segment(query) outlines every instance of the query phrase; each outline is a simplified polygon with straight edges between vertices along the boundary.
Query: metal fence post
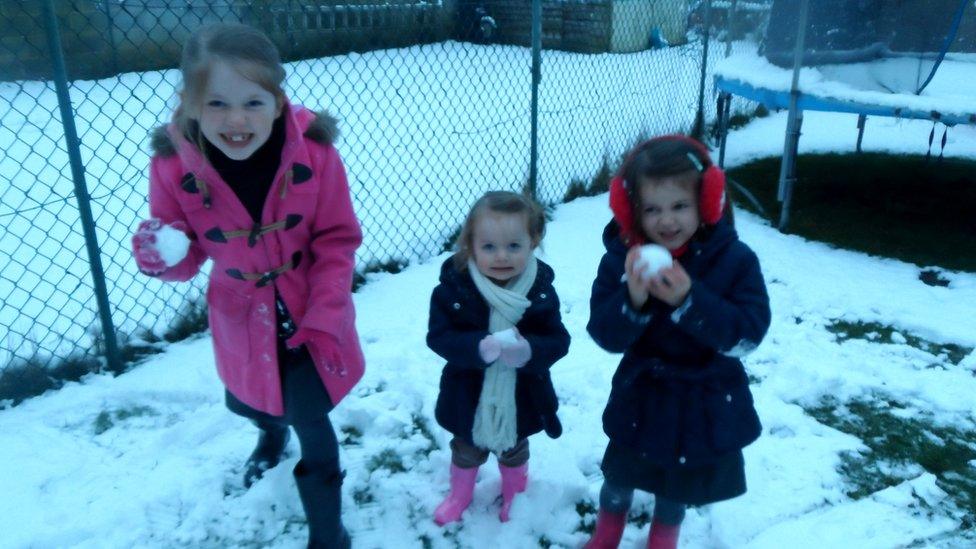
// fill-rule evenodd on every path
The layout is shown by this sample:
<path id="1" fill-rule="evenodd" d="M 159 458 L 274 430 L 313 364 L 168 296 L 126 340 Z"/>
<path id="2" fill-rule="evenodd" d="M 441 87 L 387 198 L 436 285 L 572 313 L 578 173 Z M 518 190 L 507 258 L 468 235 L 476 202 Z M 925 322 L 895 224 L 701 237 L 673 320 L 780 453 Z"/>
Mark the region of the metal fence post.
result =
<path id="1" fill-rule="evenodd" d="M 705 134 L 705 117 L 704 96 L 707 67 L 711 20 L 712 3 L 711 0 L 706 0 L 705 5 L 705 13 L 703 25 L 703 49 L 702 64 L 699 87 L 698 108 L 691 135 L 697 139 L 703 139 Z"/>
<path id="2" fill-rule="evenodd" d="M 120 372 L 121 368 L 115 331 L 112 319 L 95 227 L 80 153 L 79 140 L 74 122 L 74 116 L 69 94 L 66 71 L 55 9 L 52 0 L 45 0 L 43 5 L 46 29 L 61 117 L 65 133 L 65 139 L 80 216 L 82 222 L 102 329 L 107 363 L 110 371 Z"/>
<path id="3" fill-rule="evenodd" d="M 539 86 L 541 79 L 541 55 L 542 33 L 542 0 L 532 0 L 532 20 L 531 33 L 532 57 L 531 121 L 530 170 L 528 186 L 531 197 L 537 200 L 538 158 L 538 118 L 539 96 Z"/>

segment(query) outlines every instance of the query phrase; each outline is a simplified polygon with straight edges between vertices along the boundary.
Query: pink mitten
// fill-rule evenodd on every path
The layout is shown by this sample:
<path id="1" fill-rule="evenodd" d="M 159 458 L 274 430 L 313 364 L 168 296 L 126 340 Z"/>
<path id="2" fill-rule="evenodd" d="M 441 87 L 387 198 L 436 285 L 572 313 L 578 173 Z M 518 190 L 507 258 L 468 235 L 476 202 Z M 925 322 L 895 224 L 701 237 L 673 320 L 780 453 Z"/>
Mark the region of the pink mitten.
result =
<path id="1" fill-rule="evenodd" d="M 478 347 L 479 355 L 484 362 L 490 364 L 498 359 L 502 351 L 501 344 L 495 336 L 489 334 L 479 342 Z"/>
<path id="2" fill-rule="evenodd" d="M 159 219 L 149 219 L 141 222 L 132 238 L 132 247 L 135 260 L 140 271 L 150 276 L 157 276 L 163 273 L 167 267 L 156 245 L 156 233 L 163 225 Z"/>
<path id="3" fill-rule="evenodd" d="M 514 368 L 521 368 L 530 360 L 532 353 L 530 343 L 523 337 L 518 334 L 516 343 L 503 346 L 500 353 L 499 359 L 505 364 Z"/>

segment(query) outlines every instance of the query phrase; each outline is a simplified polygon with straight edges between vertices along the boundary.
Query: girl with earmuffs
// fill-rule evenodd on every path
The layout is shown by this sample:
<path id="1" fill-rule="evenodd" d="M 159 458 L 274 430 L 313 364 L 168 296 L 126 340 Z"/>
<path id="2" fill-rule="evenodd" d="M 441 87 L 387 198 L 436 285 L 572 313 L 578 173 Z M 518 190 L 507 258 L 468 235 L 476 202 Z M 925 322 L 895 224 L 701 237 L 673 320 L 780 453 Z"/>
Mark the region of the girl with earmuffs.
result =
<path id="1" fill-rule="evenodd" d="M 588 332 L 605 351 L 624 354 L 614 375 L 602 425 L 610 440 L 602 462 L 604 477 L 596 526 L 587 548 L 615 548 L 619 544 L 635 488 L 655 494 L 653 518 L 647 548 L 675 548 L 686 505 L 703 505 L 740 496 L 746 489 L 742 449 L 758 438 L 761 428 L 740 358 L 755 349 L 768 331 L 771 315 L 766 287 L 756 255 L 736 234 L 725 206 L 725 177 L 701 143 L 683 135 L 664 135 L 641 144 L 633 150 L 611 183 L 610 198 L 613 220 L 604 228 L 603 239 L 606 249 L 593 284 Z M 672 255 L 672 265 L 653 274 L 640 253 L 641 245 L 651 243 L 665 247 Z"/>

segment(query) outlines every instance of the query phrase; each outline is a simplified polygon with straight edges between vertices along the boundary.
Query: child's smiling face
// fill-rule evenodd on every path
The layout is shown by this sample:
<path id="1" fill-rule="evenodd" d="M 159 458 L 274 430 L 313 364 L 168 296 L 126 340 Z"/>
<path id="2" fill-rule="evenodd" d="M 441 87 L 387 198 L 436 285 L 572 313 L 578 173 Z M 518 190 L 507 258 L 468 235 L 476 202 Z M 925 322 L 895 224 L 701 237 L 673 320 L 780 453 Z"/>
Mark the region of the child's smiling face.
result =
<path id="1" fill-rule="evenodd" d="M 243 160 L 248 158 L 267 141 L 271 134 L 274 121 L 281 112 L 281 107 L 274 94 L 244 76 L 230 64 L 221 60 L 216 60 L 210 69 L 207 86 L 202 97 L 197 118 L 203 135 L 227 157 L 234 160 Z"/>
<path id="2" fill-rule="evenodd" d="M 487 210 L 480 214 L 475 221 L 472 242 L 474 260 L 479 271 L 500 286 L 521 274 L 525 269 L 535 244 L 529 234 L 527 216 L 521 213 L 503 213 Z"/>
<path id="3" fill-rule="evenodd" d="M 645 235 L 652 241 L 670 250 L 678 249 L 690 240 L 697 230 L 701 222 L 698 205 L 698 199 L 694 184 L 677 177 L 664 177 L 642 180 L 638 188 L 640 224 Z"/>

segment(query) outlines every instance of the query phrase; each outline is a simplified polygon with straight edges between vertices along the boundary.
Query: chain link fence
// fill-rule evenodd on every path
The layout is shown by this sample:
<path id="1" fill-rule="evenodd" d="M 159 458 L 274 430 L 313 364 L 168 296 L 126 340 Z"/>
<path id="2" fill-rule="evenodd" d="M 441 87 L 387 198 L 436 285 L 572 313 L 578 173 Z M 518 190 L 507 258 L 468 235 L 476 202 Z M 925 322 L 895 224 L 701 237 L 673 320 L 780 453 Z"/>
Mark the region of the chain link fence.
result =
<path id="1" fill-rule="evenodd" d="M 521 0 L 351 0 L 345 1 L 219 0 L 0 1 L 0 296 L 0 406 L 104 368 L 114 332 L 121 354 L 114 369 L 205 326 L 203 274 L 188 284 L 167 284 L 139 275 L 130 256 L 129 239 L 134 226 L 147 215 L 148 133 L 171 117 L 180 83 L 176 67 L 182 43 L 197 26 L 218 21 L 239 21 L 264 30 L 278 46 L 287 64 L 286 91 L 294 103 L 329 111 L 341 120 L 338 148 L 344 159 L 365 239 L 356 259 L 360 274 L 426 259 L 448 248 L 472 201 L 489 189 L 531 190 L 544 205 L 601 191 L 622 154 L 639 139 L 663 132 L 689 131 L 700 112 L 709 120 L 714 112 L 710 90 L 700 97 L 705 49 L 701 3 L 688 0 L 545 0 L 541 7 L 541 51 L 532 49 L 532 2 Z M 102 273 L 93 267 L 86 249 L 83 203 L 88 199 Z M 58 105 L 58 58 L 63 55 L 65 91 L 71 105 Z M 95 280 L 102 276 L 109 309 L 100 320 Z M 69 106 L 78 140 L 67 139 L 61 108 Z M 71 160 L 74 143 L 85 186 L 78 187 Z M 52 54 L 55 21 L 61 48 Z"/>

